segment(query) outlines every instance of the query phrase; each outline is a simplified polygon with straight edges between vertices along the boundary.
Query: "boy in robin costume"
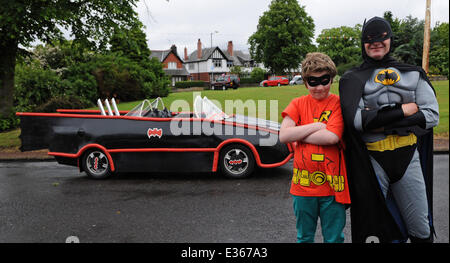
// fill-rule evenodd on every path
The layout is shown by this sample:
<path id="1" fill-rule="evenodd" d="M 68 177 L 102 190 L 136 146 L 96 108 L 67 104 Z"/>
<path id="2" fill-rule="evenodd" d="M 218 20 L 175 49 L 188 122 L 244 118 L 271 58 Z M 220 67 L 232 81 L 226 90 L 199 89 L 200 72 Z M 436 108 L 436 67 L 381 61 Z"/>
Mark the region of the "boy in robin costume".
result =
<path id="1" fill-rule="evenodd" d="M 347 181 L 342 138 L 344 126 L 341 113 L 339 97 L 329 92 L 333 79 L 336 75 L 336 66 L 326 54 L 316 52 L 308 53 L 302 64 L 302 77 L 310 94 L 293 99 L 282 113 L 283 120 L 281 125 L 279 137 L 282 143 L 294 143 L 294 157 L 293 174 L 290 192 L 293 197 L 293 205 L 296 218 L 297 242 L 302 243 L 312 243 L 314 240 L 318 218 L 320 218 L 323 239 L 325 243 L 342 243 L 344 239 L 343 229 L 346 222 L 345 204 L 350 204 L 350 199 Z"/>
<path id="2" fill-rule="evenodd" d="M 352 206 L 351 205 L 352 242 L 365 242 L 376 240 L 383 242 L 402 242 L 409 238 L 411 242 L 433 242 L 432 199 L 433 150 L 433 127 L 437 125 L 439 120 L 439 109 L 434 90 L 423 69 L 419 67 L 398 62 L 390 56 L 393 38 L 389 22 L 379 17 L 374 17 L 364 23 L 361 36 L 362 56 L 364 61 L 361 65 L 346 72 L 340 79 L 339 90 L 342 111 L 345 127 L 346 156 Z"/>

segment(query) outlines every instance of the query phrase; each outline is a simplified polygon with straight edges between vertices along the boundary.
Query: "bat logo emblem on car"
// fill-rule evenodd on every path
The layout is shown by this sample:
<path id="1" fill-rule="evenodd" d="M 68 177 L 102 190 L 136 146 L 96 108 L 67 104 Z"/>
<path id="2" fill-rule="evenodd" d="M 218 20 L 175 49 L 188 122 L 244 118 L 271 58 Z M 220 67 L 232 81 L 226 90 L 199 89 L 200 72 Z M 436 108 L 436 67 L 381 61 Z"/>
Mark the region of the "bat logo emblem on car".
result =
<path id="1" fill-rule="evenodd" d="M 161 138 L 162 136 L 162 129 L 158 128 L 149 128 L 147 132 L 147 134 L 150 140 L 151 137 L 156 137 Z"/>
<path id="2" fill-rule="evenodd" d="M 242 163 L 242 160 L 230 160 L 229 163 L 231 165 L 237 165 Z"/>

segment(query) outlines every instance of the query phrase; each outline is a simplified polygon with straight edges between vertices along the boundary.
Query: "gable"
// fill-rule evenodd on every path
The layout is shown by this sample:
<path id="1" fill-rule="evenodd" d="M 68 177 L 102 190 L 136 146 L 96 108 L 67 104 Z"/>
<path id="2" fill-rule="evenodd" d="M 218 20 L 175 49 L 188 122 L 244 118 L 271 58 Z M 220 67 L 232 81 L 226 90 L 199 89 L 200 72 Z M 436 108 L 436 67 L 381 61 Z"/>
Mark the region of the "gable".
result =
<path id="1" fill-rule="evenodd" d="M 228 58 L 224 55 L 220 49 L 216 48 L 212 53 L 209 58 L 216 59 L 227 59 L 228 61 Z"/>
<path id="2" fill-rule="evenodd" d="M 151 50 L 151 53 L 150 58 L 154 58 L 153 57 L 157 58 L 160 62 L 164 63 L 171 62 L 183 63 L 183 62 L 176 52 L 175 52 L 171 49 L 167 50 Z M 171 56 L 170 61 L 166 60 Z"/>
<path id="3" fill-rule="evenodd" d="M 226 54 L 219 48 L 217 47 L 213 47 L 215 48 L 206 48 L 202 49 L 202 58 L 197 58 L 197 50 L 196 50 L 189 55 L 189 58 L 186 62 L 185 60 L 186 63 L 193 62 L 205 61 L 209 59 L 225 59 L 229 61 L 231 61 L 230 60 Z"/>
<path id="4" fill-rule="evenodd" d="M 176 62 L 178 66 L 176 67 L 180 68 L 183 63 L 181 59 L 175 54 L 173 53 L 175 52 L 170 52 L 170 53 L 166 55 L 166 56 L 162 62 L 162 63 L 167 64 L 169 62 Z"/>

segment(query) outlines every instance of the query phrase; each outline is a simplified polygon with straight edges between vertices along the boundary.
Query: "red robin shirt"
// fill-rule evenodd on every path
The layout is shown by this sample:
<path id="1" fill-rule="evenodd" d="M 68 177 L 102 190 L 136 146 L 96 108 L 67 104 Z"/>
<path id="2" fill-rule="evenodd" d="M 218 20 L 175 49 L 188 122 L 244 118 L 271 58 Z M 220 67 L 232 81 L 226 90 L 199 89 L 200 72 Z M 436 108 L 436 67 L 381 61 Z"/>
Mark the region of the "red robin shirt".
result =
<path id="1" fill-rule="evenodd" d="M 294 166 L 290 192 L 291 194 L 299 196 L 335 196 L 335 200 L 340 203 L 346 204 L 350 203 L 344 155 L 344 144 L 342 140 L 344 125 L 341 112 L 339 96 L 331 93 L 326 99 L 319 101 L 308 95 L 296 98 L 290 103 L 282 113 L 282 118 L 288 116 L 299 126 L 316 122 L 322 122 L 327 125 L 326 129 L 334 133 L 340 138 L 340 143 L 333 145 L 315 145 L 301 142 L 297 142 L 294 152 Z"/>

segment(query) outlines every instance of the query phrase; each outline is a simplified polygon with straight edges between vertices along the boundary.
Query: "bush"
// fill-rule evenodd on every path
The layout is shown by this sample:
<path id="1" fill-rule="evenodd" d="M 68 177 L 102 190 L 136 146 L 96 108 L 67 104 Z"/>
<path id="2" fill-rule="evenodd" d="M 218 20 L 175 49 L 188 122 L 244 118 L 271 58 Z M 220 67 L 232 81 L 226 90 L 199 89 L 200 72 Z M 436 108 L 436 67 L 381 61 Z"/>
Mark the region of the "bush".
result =
<path id="1" fill-rule="evenodd" d="M 63 77 L 72 83 L 70 92 L 65 93 L 69 95 L 78 95 L 94 103 L 99 98 L 109 98 L 114 97 L 121 101 L 129 101 L 138 100 L 143 98 L 164 97 L 168 95 L 170 82 L 163 72 L 161 63 L 156 60 L 145 60 L 138 62 L 116 54 L 96 54 L 91 59 L 86 62 L 72 65 L 63 73 Z"/>
<path id="2" fill-rule="evenodd" d="M 203 81 L 180 81 L 175 83 L 175 88 L 179 89 L 195 87 L 206 87 L 206 83 Z"/>
<path id="3" fill-rule="evenodd" d="M 18 116 L 15 115 L 16 111 L 16 110 L 14 107 L 13 110 L 11 114 L 6 118 L 0 118 L 0 132 L 6 131 L 17 127 L 19 124 L 19 120 Z"/>
<path id="4" fill-rule="evenodd" d="M 59 94 L 64 92 L 65 88 L 58 74 L 50 69 L 42 69 L 37 62 L 33 62 L 28 65 L 20 64 L 16 65 L 15 78 L 14 105 L 24 108 L 33 108 L 44 103 L 49 99 Z"/>
<path id="5" fill-rule="evenodd" d="M 62 94 L 68 95 L 72 95 L 88 100 L 92 102 L 96 101 L 98 97 L 97 85 L 97 81 L 94 75 L 91 73 L 92 69 L 91 65 L 88 63 L 75 63 L 62 72 L 62 76 L 63 82 L 67 89 Z"/>
<path id="6" fill-rule="evenodd" d="M 255 67 L 252 71 L 250 75 L 251 77 L 252 78 L 258 83 L 264 80 L 265 78 L 266 71 L 258 67 Z"/>
<path id="7" fill-rule="evenodd" d="M 262 81 L 257 81 L 260 79 L 258 78 L 259 79 L 252 77 L 248 77 L 250 78 L 241 78 L 240 80 L 240 84 L 260 84 L 258 83 Z"/>
<path id="8" fill-rule="evenodd" d="M 86 108 L 92 106 L 92 104 L 91 103 L 87 101 L 83 101 L 83 100 L 75 96 L 69 95 L 70 96 L 64 95 L 66 96 L 59 96 L 52 98 L 47 102 L 35 108 L 36 113 L 37 112 L 56 112 L 57 109 L 81 109 Z"/>

